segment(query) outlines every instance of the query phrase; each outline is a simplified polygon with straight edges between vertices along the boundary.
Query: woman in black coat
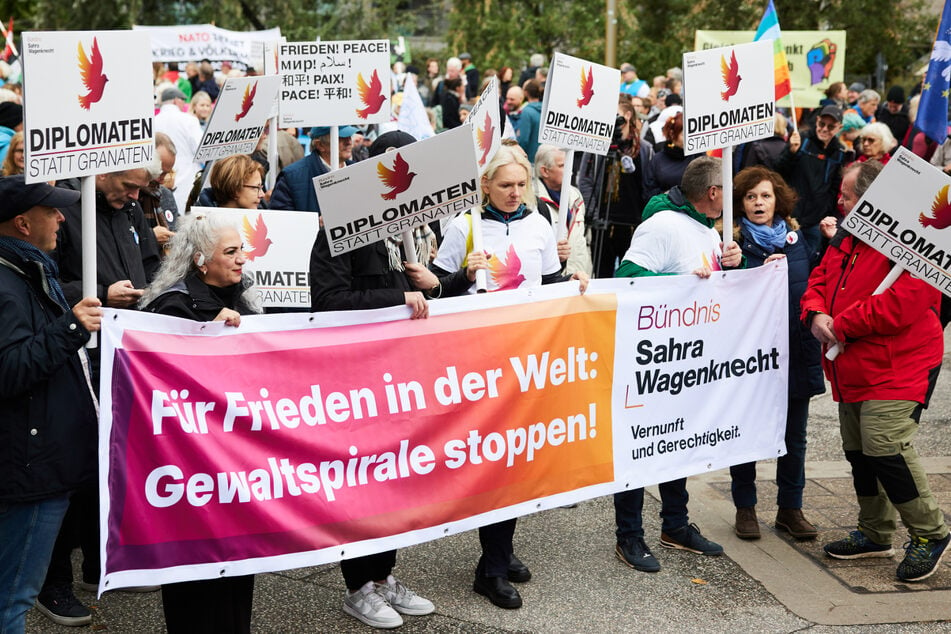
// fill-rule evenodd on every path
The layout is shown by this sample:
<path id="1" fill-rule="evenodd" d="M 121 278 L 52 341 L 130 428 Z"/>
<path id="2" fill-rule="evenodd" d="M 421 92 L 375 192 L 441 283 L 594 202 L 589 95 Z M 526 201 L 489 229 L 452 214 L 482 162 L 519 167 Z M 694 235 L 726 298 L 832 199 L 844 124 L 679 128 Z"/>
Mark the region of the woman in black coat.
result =
<path id="1" fill-rule="evenodd" d="M 224 321 L 228 326 L 238 327 L 242 316 L 260 312 L 250 277 L 244 275 L 243 266 L 246 260 L 241 236 L 232 220 L 219 216 L 189 215 L 182 219 L 179 229 L 170 242 L 171 250 L 140 302 L 146 311 L 200 321 Z M 161 587 L 167 631 L 171 634 L 190 632 L 209 632 L 243 634 L 250 632 L 254 575 L 239 576 L 166 584 Z"/>

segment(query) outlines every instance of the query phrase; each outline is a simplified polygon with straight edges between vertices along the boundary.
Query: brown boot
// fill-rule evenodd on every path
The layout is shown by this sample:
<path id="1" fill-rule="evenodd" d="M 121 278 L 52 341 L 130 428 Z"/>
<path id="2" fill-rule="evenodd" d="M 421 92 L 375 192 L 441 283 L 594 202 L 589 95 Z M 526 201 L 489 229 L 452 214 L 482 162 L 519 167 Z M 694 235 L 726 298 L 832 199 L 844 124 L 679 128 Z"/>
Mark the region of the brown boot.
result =
<path id="1" fill-rule="evenodd" d="M 777 513 L 775 523 L 777 529 L 784 530 L 797 540 L 809 540 L 816 539 L 818 532 L 815 526 L 805 519 L 801 509 L 786 509 L 780 508 Z"/>
<path id="2" fill-rule="evenodd" d="M 755 510 L 755 507 L 745 507 L 736 509 L 735 532 L 739 538 L 749 540 L 759 539 L 761 537 L 760 530 Z"/>

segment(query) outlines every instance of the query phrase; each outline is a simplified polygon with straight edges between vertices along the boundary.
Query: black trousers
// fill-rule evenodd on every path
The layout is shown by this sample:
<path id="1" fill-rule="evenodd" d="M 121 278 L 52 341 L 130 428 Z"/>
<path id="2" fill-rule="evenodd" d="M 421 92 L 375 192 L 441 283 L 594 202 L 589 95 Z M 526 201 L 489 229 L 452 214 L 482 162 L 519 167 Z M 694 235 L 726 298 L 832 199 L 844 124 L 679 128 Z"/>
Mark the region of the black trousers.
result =
<path id="1" fill-rule="evenodd" d="M 168 634 L 249 634 L 251 630 L 251 618 L 253 598 L 254 575 L 166 584 L 162 586 L 163 607 Z"/>
<path id="2" fill-rule="evenodd" d="M 354 591 L 360 588 L 369 581 L 383 581 L 391 574 L 396 562 L 396 550 L 384 552 L 350 559 L 342 560 L 340 564 L 342 573 L 348 590 Z"/>
<path id="3" fill-rule="evenodd" d="M 485 526 L 479 528 L 479 536 L 482 553 L 477 568 L 477 574 L 489 577 L 506 577 L 508 568 L 513 552 L 513 538 L 517 520 L 511 519 L 501 522 Z"/>

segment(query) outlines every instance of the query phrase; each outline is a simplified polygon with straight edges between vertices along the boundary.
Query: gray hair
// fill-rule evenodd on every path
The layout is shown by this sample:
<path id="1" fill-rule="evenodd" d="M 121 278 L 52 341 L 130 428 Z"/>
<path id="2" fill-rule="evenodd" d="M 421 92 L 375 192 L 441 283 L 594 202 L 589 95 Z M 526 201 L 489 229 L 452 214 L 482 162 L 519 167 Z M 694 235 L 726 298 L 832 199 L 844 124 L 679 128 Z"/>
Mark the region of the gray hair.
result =
<path id="1" fill-rule="evenodd" d="M 709 188 L 713 186 L 722 186 L 722 162 L 720 158 L 706 156 L 702 156 L 690 162 L 683 174 L 680 188 L 687 200 L 693 203 L 702 200 Z"/>
<path id="2" fill-rule="evenodd" d="M 857 100 L 858 103 L 865 103 L 871 101 L 881 101 L 881 97 L 879 93 L 872 89 L 866 89 L 861 92 L 858 97 Z"/>
<path id="3" fill-rule="evenodd" d="M 861 130 L 859 137 L 874 136 L 882 140 L 885 151 L 890 153 L 898 143 L 890 129 L 885 123 L 878 122 L 874 122 L 864 126 Z"/>
<path id="4" fill-rule="evenodd" d="M 557 155 L 566 151 L 554 145 L 548 144 L 543 144 L 539 146 L 535 156 L 535 174 L 537 178 L 541 179 L 541 167 L 550 169 L 554 167 Z"/>
<path id="5" fill-rule="evenodd" d="M 530 56 L 529 62 L 529 66 L 539 67 L 545 65 L 545 56 L 539 53 L 535 53 Z"/>
<path id="6" fill-rule="evenodd" d="M 844 175 L 854 171 L 856 172 L 856 180 L 854 186 L 854 193 L 857 198 L 861 198 L 884 168 L 883 164 L 877 160 L 871 160 L 859 163 L 853 163 L 845 169 Z"/>
<path id="7" fill-rule="evenodd" d="M 234 220 L 223 214 L 186 214 L 180 221 L 176 232 L 169 242 L 170 250 L 150 285 L 146 289 L 139 303 L 139 308 L 144 308 L 170 288 L 183 281 L 198 269 L 194 259 L 201 254 L 207 261 L 212 258 L 222 233 L 227 229 L 237 229 Z M 255 312 L 260 312 L 258 291 L 252 285 L 248 285 L 242 292 L 240 300 Z"/>
<path id="8" fill-rule="evenodd" d="M 449 68 L 453 68 L 457 70 L 462 70 L 462 64 L 461 60 L 457 57 L 451 57 L 447 59 L 446 65 L 447 71 Z"/>

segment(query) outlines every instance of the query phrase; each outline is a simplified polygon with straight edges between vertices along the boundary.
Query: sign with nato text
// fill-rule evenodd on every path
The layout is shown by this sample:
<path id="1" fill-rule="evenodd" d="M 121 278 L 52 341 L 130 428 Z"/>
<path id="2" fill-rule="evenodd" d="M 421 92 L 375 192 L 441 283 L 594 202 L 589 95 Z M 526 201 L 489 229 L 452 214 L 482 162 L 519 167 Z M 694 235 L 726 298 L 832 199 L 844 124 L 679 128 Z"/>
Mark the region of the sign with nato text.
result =
<path id="1" fill-rule="evenodd" d="M 337 255 L 384 239 L 444 217 L 450 217 L 480 204 L 479 172 L 476 161 L 472 133 L 467 125 L 315 178 L 314 184 L 332 255 Z"/>
<path id="2" fill-rule="evenodd" d="M 280 91 L 280 126 L 322 126 L 356 124 L 383 123 L 390 120 L 390 92 L 391 88 L 390 45 L 388 40 L 334 41 L 281 43 L 278 47 L 279 71 L 282 83 Z"/>
<path id="3" fill-rule="evenodd" d="M 539 143 L 604 155 L 608 153 L 613 134 L 617 112 L 618 88 L 621 73 L 616 69 L 559 53 L 555 53 L 551 64 L 544 96 L 539 134 Z"/>
<path id="4" fill-rule="evenodd" d="M 27 183 L 86 176 L 143 167 L 151 162 L 154 154 L 151 62 L 147 39 L 130 31 L 62 32 L 28 32 L 23 34 L 24 87 L 26 108 L 24 113 L 25 175 Z"/>
<path id="5" fill-rule="evenodd" d="M 260 62 L 253 53 L 257 50 L 256 43 L 281 38 L 280 28 L 257 31 L 233 31 L 222 29 L 210 24 L 195 25 L 151 26 L 136 25 L 132 28 L 148 35 L 151 45 L 152 60 L 159 62 L 185 62 L 206 59 L 214 62 L 229 61 L 260 69 Z"/>
<path id="6" fill-rule="evenodd" d="M 945 294 L 951 295 L 951 229 L 951 178 L 905 148 L 900 148 L 842 223 L 843 227 L 887 257 Z"/>
<path id="7" fill-rule="evenodd" d="M 733 146 L 773 136 L 774 130 L 775 100 L 773 54 L 773 44 L 770 39 L 747 44 L 687 53 L 683 57 L 684 81 L 684 150 L 687 155 Z"/>

